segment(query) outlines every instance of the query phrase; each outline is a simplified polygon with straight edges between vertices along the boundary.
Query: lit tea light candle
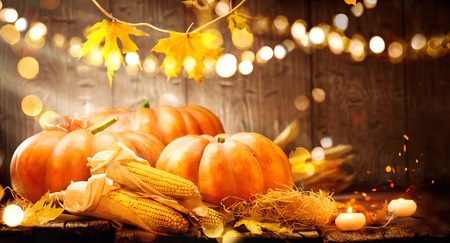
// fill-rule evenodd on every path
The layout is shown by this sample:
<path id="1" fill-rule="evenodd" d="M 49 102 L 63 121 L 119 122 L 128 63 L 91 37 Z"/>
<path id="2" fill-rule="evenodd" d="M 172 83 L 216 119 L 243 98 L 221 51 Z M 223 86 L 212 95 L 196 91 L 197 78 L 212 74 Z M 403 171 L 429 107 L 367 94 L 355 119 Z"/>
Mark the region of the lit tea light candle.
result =
<path id="1" fill-rule="evenodd" d="M 364 226 L 366 222 L 366 218 L 364 214 L 360 213 L 354 213 L 353 214 L 351 206 L 347 209 L 347 213 L 340 213 L 337 217 L 335 221 L 335 223 L 338 229 L 342 231 L 355 231 L 360 229 Z"/>
<path id="2" fill-rule="evenodd" d="M 388 204 L 388 211 L 399 217 L 406 217 L 410 216 L 414 214 L 417 208 L 417 205 L 414 200 L 409 200 L 401 198 L 393 200 Z"/>

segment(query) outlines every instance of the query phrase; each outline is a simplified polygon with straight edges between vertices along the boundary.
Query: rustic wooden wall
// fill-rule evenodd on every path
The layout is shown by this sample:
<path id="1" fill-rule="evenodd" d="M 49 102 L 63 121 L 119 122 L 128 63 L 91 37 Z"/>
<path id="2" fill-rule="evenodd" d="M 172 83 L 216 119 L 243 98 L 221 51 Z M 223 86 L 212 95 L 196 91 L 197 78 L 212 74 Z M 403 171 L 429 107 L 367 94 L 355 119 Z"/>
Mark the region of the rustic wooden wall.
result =
<path id="1" fill-rule="evenodd" d="M 331 136 L 335 144 L 345 143 L 353 145 L 357 154 L 354 165 L 358 173 L 355 188 L 367 189 L 387 186 L 392 180 L 398 187 L 417 186 L 445 186 L 450 184 L 447 159 L 450 155 L 450 129 L 446 122 L 450 119 L 450 99 L 446 97 L 450 90 L 450 54 L 438 59 L 424 58 L 391 64 L 385 55 L 369 56 L 362 62 L 352 62 L 347 54 L 335 55 L 326 49 L 316 50 L 311 55 L 297 48 L 282 60 L 274 60 L 255 68 L 250 76 L 237 75 L 227 79 L 217 78 L 205 79 L 201 85 L 181 76 L 168 81 L 162 73 L 151 77 L 140 74 L 131 77 L 122 69 L 115 74 L 114 85 L 110 88 L 104 67 L 91 67 L 69 56 L 65 50 L 57 50 L 49 44 L 37 52 L 23 47 L 12 48 L 0 39 L 0 150 L 5 153 L 5 161 L 1 167 L 0 181 L 4 186 L 9 183 L 9 159 L 20 142 L 41 130 L 36 122 L 22 113 L 20 106 L 22 98 L 29 94 L 39 95 L 46 106 L 62 114 L 81 116 L 103 107 L 118 107 L 137 108 L 142 100 L 147 99 L 153 106 L 162 103 L 167 94 L 176 96 L 175 104 L 197 103 L 214 111 L 221 119 L 227 132 L 255 131 L 274 139 L 293 119 L 299 118 L 301 125 L 301 134 L 286 152 L 296 146 L 316 147 L 323 136 Z M 449 35 L 450 2 L 443 0 L 398 0 L 380 1 L 375 9 L 367 9 L 359 19 L 351 15 L 350 6 L 341 1 L 313 0 L 248 0 L 245 6 L 252 16 L 265 16 L 272 20 L 279 14 L 285 15 L 291 23 L 298 19 L 306 20 L 309 28 L 320 23 L 331 24 L 333 15 L 346 12 L 350 19 L 347 36 L 360 33 L 367 39 L 374 35 L 381 35 L 387 43 L 397 40 L 408 40 L 416 33 Z M 90 0 L 63 0 L 58 8 L 50 11 L 40 8 L 39 1 L 25 1 L 3 0 L 3 7 L 14 6 L 21 17 L 25 17 L 30 21 L 42 21 L 48 26 L 48 36 L 61 32 L 69 38 L 82 35 L 84 28 L 105 18 Z M 195 11 L 186 7 L 178 0 L 131 1 L 127 0 L 100 0 L 101 4 L 119 19 L 130 22 L 148 22 L 165 29 L 184 31 L 192 22 L 196 23 Z M 16 68 L 19 56 L 32 55 L 40 61 L 40 73 L 36 79 L 28 81 L 18 75 Z M 135 39 L 142 55 L 148 55 L 158 39 L 167 35 L 144 28 L 151 36 Z M 266 33 L 257 36 L 253 51 L 264 45 L 273 46 L 289 37 Z M 305 111 L 298 111 L 293 104 L 295 97 L 305 95 L 311 99 L 311 106 Z M 215 26 L 224 31 L 225 52 L 240 54 L 230 43 L 225 21 Z M 325 90 L 326 100 L 322 103 L 314 103 L 310 97 L 313 87 Z M 384 172 L 387 164 L 396 168 L 397 174 Z"/>

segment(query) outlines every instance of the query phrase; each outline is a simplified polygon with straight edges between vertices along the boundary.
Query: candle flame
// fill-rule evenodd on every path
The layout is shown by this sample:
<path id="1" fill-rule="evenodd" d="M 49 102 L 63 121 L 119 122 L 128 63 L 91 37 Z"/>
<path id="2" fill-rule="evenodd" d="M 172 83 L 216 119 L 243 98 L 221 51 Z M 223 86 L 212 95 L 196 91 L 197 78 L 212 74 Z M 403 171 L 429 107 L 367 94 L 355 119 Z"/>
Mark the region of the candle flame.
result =
<path id="1" fill-rule="evenodd" d="M 348 213 L 352 213 L 352 207 L 350 207 L 352 206 L 348 207 L 347 211 Z"/>

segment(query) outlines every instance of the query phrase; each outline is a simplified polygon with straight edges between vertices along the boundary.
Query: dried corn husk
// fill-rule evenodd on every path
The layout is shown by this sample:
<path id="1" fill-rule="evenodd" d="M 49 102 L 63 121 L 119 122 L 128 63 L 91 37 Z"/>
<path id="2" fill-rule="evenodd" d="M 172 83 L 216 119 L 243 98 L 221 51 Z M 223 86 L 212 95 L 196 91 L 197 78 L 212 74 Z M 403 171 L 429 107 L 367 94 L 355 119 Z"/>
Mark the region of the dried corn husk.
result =
<path id="1" fill-rule="evenodd" d="M 110 147 L 108 150 L 98 152 L 92 158 L 88 158 L 88 165 L 91 169 L 91 175 L 105 173 L 109 178 L 122 187 L 141 195 L 151 198 L 186 214 L 193 213 L 199 216 L 205 216 L 207 211 L 201 200 L 200 194 L 188 200 L 180 201 L 164 195 L 163 194 L 139 179 L 127 170 L 120 162 L 124 160 L 131 161 L 142 164 L 149 165 L 147 161 L 139 157 L 131 150 L 121 143 L 119 142 Z"/>

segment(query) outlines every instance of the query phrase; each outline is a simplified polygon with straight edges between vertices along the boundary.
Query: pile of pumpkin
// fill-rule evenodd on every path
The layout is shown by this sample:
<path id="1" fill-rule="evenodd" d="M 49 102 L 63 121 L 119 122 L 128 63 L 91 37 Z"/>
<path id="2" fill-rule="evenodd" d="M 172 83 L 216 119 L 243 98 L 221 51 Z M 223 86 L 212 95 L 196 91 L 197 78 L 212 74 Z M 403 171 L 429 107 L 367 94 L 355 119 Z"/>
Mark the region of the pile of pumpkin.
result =
<path id="1" fill-rule="evenodd" d="M 125 146 L 156 169 L 165 171 L 188 180 L 195 184 L 205 205 L 217 206 L 221 205 L 230 206 L 234 199 L 249 200 L 253 194 L 266 192 L 270 189 L 292 187 L 293 183 L 291 167 L 289 160 L 283 150 L 266 137 L 258 133 L 242 132 L 231 134 L 225 133 L 221 121 L 209 110 L 199 105 L 189 105 L 178 107 L 162 105 L 153 108 L 143 107 L 136 110 L 118 109 L 109 109 L 100 111 L 90 116 L 87 121 L 83 121 L 66 117 L 66 124 L 46 126 L 43 131 L 28 138 L 17 148 L 13 156 L 10 167 L 11 183 L 14 190 L 34 203 L 47 193 L 63 191 L 73 182 L 86 181 L 92 176 L 87 161 L 98 153 L 107 150 L 118 142 Z M 115 119 L 119 118 L 113 125 L 98 124 Z"/>

